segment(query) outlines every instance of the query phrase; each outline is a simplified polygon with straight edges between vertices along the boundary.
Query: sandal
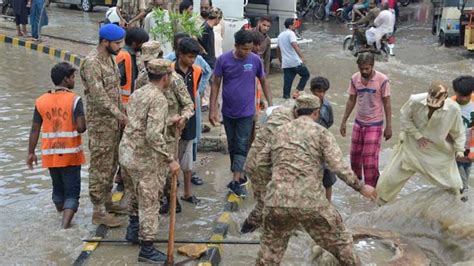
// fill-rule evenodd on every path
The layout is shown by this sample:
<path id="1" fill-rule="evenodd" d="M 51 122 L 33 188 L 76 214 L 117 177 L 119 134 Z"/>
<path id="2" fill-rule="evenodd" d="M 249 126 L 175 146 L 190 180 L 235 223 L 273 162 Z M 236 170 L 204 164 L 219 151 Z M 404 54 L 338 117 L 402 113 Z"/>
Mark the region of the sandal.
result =
<path id="1" fill-rule="evenodd" d="M 185 197 L 181 196 L 181 200 L 184 201 L 197 205 L 201 200 L 196 197 L 196 196 L 193 195 L 187 198 L 183 198 Z"/>
<path id="2" fill-rule="evenodd" d="M 193 175 L 191 178 L 191 183 L 195 185 L 203 185 L 204 183 L 202 179 L 203 178 L 201 178 L 198 176 L 197 175 Z"/>

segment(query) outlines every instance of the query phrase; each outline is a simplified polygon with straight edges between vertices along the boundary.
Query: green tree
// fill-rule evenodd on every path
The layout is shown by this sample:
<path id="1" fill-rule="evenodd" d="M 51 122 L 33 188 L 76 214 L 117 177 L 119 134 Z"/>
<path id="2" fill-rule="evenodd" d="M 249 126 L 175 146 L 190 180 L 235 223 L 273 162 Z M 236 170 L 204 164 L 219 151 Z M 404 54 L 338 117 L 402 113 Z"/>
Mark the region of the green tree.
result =
<path id="1" fill-rule="evenodd" d="M 150 31 L 150 32 L 154 38 L 158 38 L 167 42 L 173 42 L 173 37 L 175 33 L 180 32 L 184 32 L 195 38 L 201 37 L 203 31 L 203 27 L 199 24 L 199 15 L 194 13 L 183 12 L 182 14 L 172 10 L 168 12 L 160 9 L 156 7 L 153 11 L 153 17 L 155 20 L 155 25 Z"/>

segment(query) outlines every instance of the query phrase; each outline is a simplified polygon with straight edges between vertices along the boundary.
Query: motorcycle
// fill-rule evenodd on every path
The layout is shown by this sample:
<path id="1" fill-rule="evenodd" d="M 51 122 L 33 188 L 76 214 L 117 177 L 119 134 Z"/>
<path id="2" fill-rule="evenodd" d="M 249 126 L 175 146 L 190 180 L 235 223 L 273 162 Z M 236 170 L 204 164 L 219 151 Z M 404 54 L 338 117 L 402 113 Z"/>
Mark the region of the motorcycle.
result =
<path id="1" fill-rule="evenodd" d="M 1 15 L 8 16 L 14 16 L 13 6 L 12 5 L 11 0 L 3 0 L 1 8 Z"/>
<path id="2" fill-rule="evenodd" d="M 310 11 L 312 14 L 312 20 L 323 20 L 325 17 L 325 0 L 301 0 L 297 2 L 297 6 L 298 18 L 303 19 Z"/>
<path id="3" fill-rule="evenodd" d="M 410 4 L 411 0 L 399 0 L 399 3 L 404 7 L 408 6 Z"/>
<path id="4" fill-rule="evenodd" d="M 383 61 L 388 61 L 390 53 L 390 49 L 388 45 L 388 39 L 386 35 L 381 39 L 381 50 L 372 47 L 368 47 L 367 42 L 365 38 L 365 25 L 357 25 L 353 23 L 348 23 L 347 25 L 352 34 L 345 36 L 343 43 L 343 50 L 351 53 L 355 57 L 357 57 L 359 53 L 366 52 L 371 52 L 375 54 Z"/>

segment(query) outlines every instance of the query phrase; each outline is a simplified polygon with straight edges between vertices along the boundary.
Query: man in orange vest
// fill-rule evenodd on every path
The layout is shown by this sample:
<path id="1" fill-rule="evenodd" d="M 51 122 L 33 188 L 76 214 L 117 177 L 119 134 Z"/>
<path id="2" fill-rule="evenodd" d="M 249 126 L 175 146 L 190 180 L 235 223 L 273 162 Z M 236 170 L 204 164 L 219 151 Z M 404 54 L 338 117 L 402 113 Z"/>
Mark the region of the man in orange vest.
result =
<path id="1" fill-rule="evenodd" d="M 116 61 L 118 65 L 120 73 L 120 80 L 122 101 L 124 105 L 126 105 L 130 96 L 134 92 L 135 86 L 135 81 L 137 78 L 139 73 L 139 69 L 137 63 L 137 53 L 141 52 L 141 48 L 143 44 L 149 40 L 149 37 L 145 30 L 141 28 L 131 28 L 126 31 L 125 44 L 124 48 L 120 51 L 116 57 Z"/>
<path id="2" fill-rule="evenodd" d="M 194 110 L 196 110 L 196 105 L 197 97 L 199 97 L 198 90 L 199 83 L 202 75 L 202 68 L 194 63 L 196 58 L 200 51 L 198 42 L 192 38 L 186 37 L 181 40 L 179 44 L 177 56 L 177 61 L 172 64 L 173 69 L 181 76 L 185 83 L 189 94 L 195 106 Z M 178 151 L 180 166 L 183 171 L 184 181 L 184 195 L 181 200 L 196 204 L 200 201 L 192 194 L 191 189 L 192 183 L 191 183 L 193 168 L 193 141 L 196 137 L 196 115 L 194 114 L 187 122 L 185 127 L 181 133 L 181 138 L 179 144 L 179 151 Z"/>
<path id="3" fill-rule="evenodd" d="M 70 227 L 72 219 L 79 206 L 79 201 L 81 182 L 81 166 L 85 161 L 80 134 L 86 131 L 85 115 L 81 98 L 75 93 L 71 91 L 74 87 L 76 69 L 66 61 L 54 66 L 51 71 L 51 78 L 56 87 L 44 94 L 36 100 L 32 127 L 30 132 L 27 164 L 30 170 L 33 169 L 33 163 L 37 164 L 37 158 L 35 151 L 41 129 L 42 166 L 49 169 L 53 185 L 52 199 L 58 212 L 63 212 L 62 226 L 65 230 Z"/>

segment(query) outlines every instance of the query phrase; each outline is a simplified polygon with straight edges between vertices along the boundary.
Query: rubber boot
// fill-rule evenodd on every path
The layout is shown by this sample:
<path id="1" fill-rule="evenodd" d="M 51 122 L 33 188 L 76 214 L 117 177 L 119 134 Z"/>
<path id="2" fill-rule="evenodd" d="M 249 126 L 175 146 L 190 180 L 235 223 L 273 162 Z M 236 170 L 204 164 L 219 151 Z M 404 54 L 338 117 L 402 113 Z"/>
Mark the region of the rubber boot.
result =
<path id="1" fill-rule="evenodd" d="M 164 263 L 167 259 L 166 255 L 155 248 L 152 241 L 142 241 L 141 246 L 141 247 L 138 258 L 138 262 L 143 262 L 156 264 L 160 264 Z"/>
<path id="2" fill-rule="evenodd" d="M 104 207 L 100 206 L 94 206 L 94 209 L 92 217 L 92 223 L 96 225 L 104 224 L 105 225 L 109 227 L 118 227 L 122 225 L 122 223 L 121 219 L 109 213 L 104 210 Z"/>
<path id="3" fill-rule="evenodd" d="M 139 217 L 137 216 L 129 216 L 129 225 L 128 225 L 126 234 L 125 239 L 135 244 L 138 244 L 139 224 Z"/>
<path id="4" fill-rule="evenodd" d="M 250 223 L 247 218 L 242 225 L 240 232 L 243 234 L 250 233 L 254 231 L 258 228 L 258 226 L 251 223 Z"/>

